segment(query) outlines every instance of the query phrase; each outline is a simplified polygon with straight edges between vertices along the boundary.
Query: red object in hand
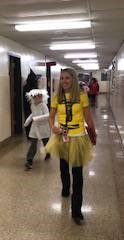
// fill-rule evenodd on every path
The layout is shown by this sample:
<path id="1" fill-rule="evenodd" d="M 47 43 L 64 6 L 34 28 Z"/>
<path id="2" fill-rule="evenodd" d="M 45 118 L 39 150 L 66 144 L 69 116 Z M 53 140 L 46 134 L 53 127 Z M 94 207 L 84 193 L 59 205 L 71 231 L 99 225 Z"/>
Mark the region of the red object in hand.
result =
<path id="1" fill-rule="evenodd" d="M 90 140 L 93 145 L 96 145 L 96 134 L 94 134 L 94 130 L 93 132 L 92 128 L 86 127 L 87 132 L 89 136 Z"/>

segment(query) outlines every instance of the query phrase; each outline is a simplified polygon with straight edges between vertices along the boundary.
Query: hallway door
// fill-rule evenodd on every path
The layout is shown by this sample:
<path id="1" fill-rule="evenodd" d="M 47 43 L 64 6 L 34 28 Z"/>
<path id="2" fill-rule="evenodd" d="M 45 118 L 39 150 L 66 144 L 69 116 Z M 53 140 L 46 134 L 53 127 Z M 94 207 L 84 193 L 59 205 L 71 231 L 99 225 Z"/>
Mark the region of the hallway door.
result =
<path id="1" fill-rule="evenodd" d="M 9 58 L 9 66 L 10 84 L 10 88 L 11 106 L 11 134 L 12 136 L 16 134 L 20 134 L 23 132 L 22 123 L 22 88 L 21 75 L 21 71 L 20 58 L 13 56 L 10 55 Z"/>

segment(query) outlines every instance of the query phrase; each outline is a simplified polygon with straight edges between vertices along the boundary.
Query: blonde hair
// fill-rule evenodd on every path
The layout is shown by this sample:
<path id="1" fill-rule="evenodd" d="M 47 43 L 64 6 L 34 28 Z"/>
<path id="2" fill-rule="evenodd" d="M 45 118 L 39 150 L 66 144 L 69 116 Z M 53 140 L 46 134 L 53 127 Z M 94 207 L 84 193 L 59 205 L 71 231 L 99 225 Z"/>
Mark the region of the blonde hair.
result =
<path id="1" fill-rule="evenodd" d="M 75 69 L 69 68 L 65 68 L 67 69 L 63 69 L 62 68 L 61 73 L 63 72 L 67 72 L 72 78 L 72 85 L 70 90 L 71 100 L 73 102 L 79 102 L 80 100 L 80 90 L 78 81 L 76 73 L 74 70 Z M 59 81 L 59 84 L 57 94 L 57 98 L 59 103 L 61 103 L 63 101 L 64 91 Z"/>

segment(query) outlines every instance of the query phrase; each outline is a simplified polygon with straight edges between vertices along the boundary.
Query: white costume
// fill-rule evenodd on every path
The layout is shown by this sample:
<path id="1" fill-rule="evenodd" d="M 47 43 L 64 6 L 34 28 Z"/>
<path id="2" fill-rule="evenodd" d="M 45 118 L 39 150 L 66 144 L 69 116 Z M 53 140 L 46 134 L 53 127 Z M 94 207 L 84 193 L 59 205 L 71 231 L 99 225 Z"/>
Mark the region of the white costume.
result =
<path id="1" fill-rule="evenodd" d="M 49 113 L 49 111 L 46 103 L 48 98 L 47 91 L 44 89 L 34 89 L 32 90 L 26 94 L 28 99 L 31 101 L 31 112 L 32 112 L 28 118 L 26 120 L 24 124 L 25 127 L 29 125 L 32 120 L 32 123 L 31 128 L 29 133 L 29 137 L 38 139 L 40 140 L 44 138 L 49 138 L 50 136 L 50 129 L 48 121 Z M 37 104 L 34 104 L 32 97 L 33 97 L 39 94 L 42 94 L 42 102 L 36 105 Z"/>

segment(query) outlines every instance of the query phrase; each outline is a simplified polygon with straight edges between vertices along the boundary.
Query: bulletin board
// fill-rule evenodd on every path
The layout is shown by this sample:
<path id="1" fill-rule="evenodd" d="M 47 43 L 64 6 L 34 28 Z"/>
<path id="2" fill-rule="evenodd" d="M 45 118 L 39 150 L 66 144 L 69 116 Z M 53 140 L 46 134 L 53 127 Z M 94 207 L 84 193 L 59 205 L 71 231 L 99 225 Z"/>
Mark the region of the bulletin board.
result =
<path id="1" fill-rule="evenodd" d="M 107 81 L 108 80 L 108 76 L 107 73 L 101 73 L 101 81 Z"/>

